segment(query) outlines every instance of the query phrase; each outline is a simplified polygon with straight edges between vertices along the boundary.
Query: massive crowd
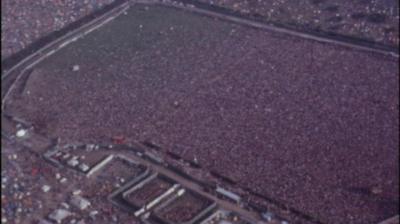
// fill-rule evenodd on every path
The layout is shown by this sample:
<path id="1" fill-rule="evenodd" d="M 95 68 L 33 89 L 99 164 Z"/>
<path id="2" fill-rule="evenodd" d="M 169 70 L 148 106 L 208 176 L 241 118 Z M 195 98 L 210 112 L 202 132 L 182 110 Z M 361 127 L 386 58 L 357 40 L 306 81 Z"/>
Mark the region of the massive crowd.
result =
<path id="1" fill-rule="evenodd" d="M 2 45 L 1 56 L 4 59 L 28 46 L 40 38 L 49 34 L 54 31 L 58 30 L 71 23 L 114 1 L 115 0 L 39 0 L 35 1 L 25 0 L 6 0 L 1 1 L 2 11 L 1 27 L 2 31 L 2 36 L 1 41 Z"/>

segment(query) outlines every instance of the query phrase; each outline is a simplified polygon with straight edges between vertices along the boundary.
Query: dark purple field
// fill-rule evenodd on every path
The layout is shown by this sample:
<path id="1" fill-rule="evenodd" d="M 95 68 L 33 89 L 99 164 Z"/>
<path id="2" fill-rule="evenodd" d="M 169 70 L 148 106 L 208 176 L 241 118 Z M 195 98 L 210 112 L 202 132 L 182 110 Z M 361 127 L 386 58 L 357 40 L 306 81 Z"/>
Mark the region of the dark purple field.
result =
<path id="1" fill-rule="evenodd" d="M 299 0 L 295 1 L 287 0 L 259 1 L 237 0 L 196 0 L 193 2 L 201 2 L 237 12 L 243 15 L 258 18 L 265 22 L 271 22 L 308 30 L 316 30 L 326 33 L 332 33 L 375 42 L 399 48 L 399 4 L 397 0 L 383 0 L 379 1 L 361 0 L 354 1 L 340 0 Z M 1 26 L 3 35 L 1 40 L 2 46 L 1 54 L 2 60 L 28 47 L 43 37 L 61 29 L 106 5 L 111 4 L 115 0 L 38 0 L 34 1 L 28 0 L 1 0 L 2 21 Z"/>

